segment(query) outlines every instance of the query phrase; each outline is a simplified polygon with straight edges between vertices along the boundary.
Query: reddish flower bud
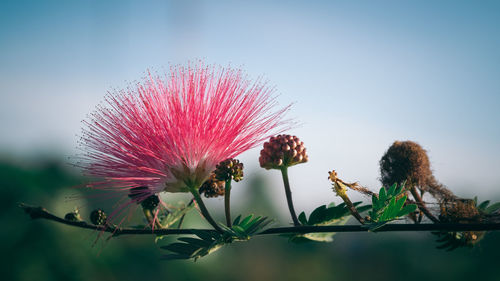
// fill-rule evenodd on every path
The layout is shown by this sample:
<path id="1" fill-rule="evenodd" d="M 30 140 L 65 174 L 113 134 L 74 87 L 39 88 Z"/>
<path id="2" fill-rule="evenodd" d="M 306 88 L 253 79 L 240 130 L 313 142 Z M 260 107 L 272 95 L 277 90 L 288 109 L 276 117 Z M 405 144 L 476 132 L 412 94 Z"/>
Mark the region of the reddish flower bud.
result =
<path id="1" fill-rule="evenodd" d="M 308 156 L 302 140 L 301 142 L 298 137 L 289 135 L 279 135 L 271 137 L 269 141 L 265 143 L 260 153 L 260 159 L 259 157 L 260 166 L 266 169 L 280 169 L 284 167 L 289 167 L 298 164 L 308 162 Z"/>

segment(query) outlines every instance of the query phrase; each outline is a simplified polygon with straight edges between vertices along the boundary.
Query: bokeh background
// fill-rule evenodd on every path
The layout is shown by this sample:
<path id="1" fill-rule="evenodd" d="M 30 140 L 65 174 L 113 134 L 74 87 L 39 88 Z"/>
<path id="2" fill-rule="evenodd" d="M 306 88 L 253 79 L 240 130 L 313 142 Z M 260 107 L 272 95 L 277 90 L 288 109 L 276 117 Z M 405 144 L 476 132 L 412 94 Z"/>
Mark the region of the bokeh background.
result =
<path id="1" fill-rule="evenodd" d="M 74 201 L 70 198 L 84 194 L 74 187 L 86 182 L 71 165 L 83 119 L 101 102 L 105 92 L 123 88 L 145 76 L 147 70 L 162 74 L 172 65 L 201 59 L 206 62 L 241 67 L 253 78 L 262 76 L 274 85 L 281 105 L 294 104 L 290 116 L 302 124 L 289 132 L 300 136 L 309 150 L 310 162 L 290 169 L 290 174 L 296 210 L 309 212 L 318 205 L 339 201 L 331 191 L 326 172 L 335 168 L 343 179 L 360 183 L 373 189 L 380 188 L 378 160 L 394 140 L 415 140 L 428 150 L 435 176 L 459 196 L 500 200 L 500 79 L 500 3 L 496 1 L 127 1 L 17 1 L 1 0 L 0 5 L 0 211 L 2 261 L 0 268 L 4 280 L 146 280 L 150 278 L 180 280 L 339 280 L 369 278 L 391 280 L 470 280 L 482 276 L 494 281 L 500 273 L 497 265 L 500 235 L 492 232 L 475 249 L 460 249 L 450 253 L 436 250 L 432 235 L 427 233 L 363 234 L 338 234 L 334 243 L 294 245 L 279 237 L 258 238 L 245 244 L 235 244 L 195 263 L 189 261 L 171 262 L 160 261 L 162 252 L 152 237 L 122 237 L 108 241 L 96 240 L 98 234 L 43 221 L 30 221 L 17 206 L 18 201 L 42 206 L 62 215 L 78 205 L 85 216 L 93 207 L 111 207 L 89 200 Z M 258 147 L 240 156 L 246 167 L 246 179 L 233 188 L 235 213 L 269 214 L 285 225 L 289 222 L 279 172 L 267 172 L 258 167 Z M 212 199 L 207 204 L 222 219 L 222 200 Z M 192 225 L 201 224 L 194 214 L 187 218 Z M 175 196 L 171 200 L 187 199 Z"/>

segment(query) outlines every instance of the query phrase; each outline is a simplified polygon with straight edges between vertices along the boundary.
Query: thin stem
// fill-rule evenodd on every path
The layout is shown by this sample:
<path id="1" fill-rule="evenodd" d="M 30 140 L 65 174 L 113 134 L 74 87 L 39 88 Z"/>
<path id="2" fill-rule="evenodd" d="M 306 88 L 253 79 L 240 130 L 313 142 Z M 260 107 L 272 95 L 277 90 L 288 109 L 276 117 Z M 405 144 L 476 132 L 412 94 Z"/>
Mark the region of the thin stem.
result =
<path id="1" fill-rule="evenodd" d="M 285 190 L 288 206 L 294 225 L 295 226 L 300 226 L 300 224 L 298 220 L 294 209 L 291 191 L 288 176 L 288 169 L 286 166 L 281 169 L 281 171 L 284 184 Z"/>
<path id="2" fill-rule="evenodd" d="M 230 209 L 230 199 L 231 183 L 231 179 L 225 181 L 225 193 L 224 195 L 225 209 L 226 225 L 229 227 L 233 226 L 232 225 Z"/>
<path id="3" fill-rule="evenodd" d="M 143 211 L 144 215 L 148 222 L 151 227 L 152 228 L 156 227 L 155 226 L 159 228 L 164 228 L 158 220 L 155 220 L 154 216 L 151 210 L 143 208 Z"/>
<path id="4" fill-rule="evenodd" d="M 346 205 L 353 216 L 357 219 L 359 223 L 364 224 L 365 222 L 363 218 L 359 213 L 354 205 L 348 197 L 347 194 L 343 194 L 345 195 L 340 195 Z"/>
<path id="5" fill-rule="evenodd" d="M 181 228 L 185 218 L 186 214 L 185 212 L 181 217 L 177 226 L 178 230 L 179 229 Z M 193 205 L 194 202 L 194 198 L 190 200 L 187 206 L 187 207 L 191 207 L 189 206 Z"/>
<path id="6" fill-rule="evenodd" d="M 124 235 L 168 235 L 191 234 L 199 230 L 208 231 L 216 231 L 209 229 L 146 229 L 124 228 L 113 226 L 100 226 L 87 223 L 83 221 L 70 221 L 52 214 L 42 207 L 34 207 L 23 204 L 19 206 L 34 219 L 45 219 L 70 226 L 112 233 L 113 236 Z M 387 224 L 377 229 L 377 232 L 388 232 L 403 231 L 407 232 L 420 231 L 444 231 L 448 232 L 469 231 L 500 231 L 500 223 L 433 223 L 431 224 Z M 257 234 L 260 235 L 298 233 L 298 234 L 309 233 L 338 232 L 370 232 L 370 227 L 365 225 L 333 225 L 329 226 L 304 226 L 271 228 Z"/>
<path id="7" fill-rule="evenodd" d="M 410 190 L 410 191 L 414 198 L 419 209 L 420 210 L 432 221 L 435 223 L 440 223 L 439 219 L 436 218 L 429 210 L 426 206 L 422 199 L 422 198 L 416 189 L 417 188 L 413 185 Z"/>
<path id="8" fill-rule="evenodd" d="M 215 230 L 221 233 L 225 232 L 222 229 L 215 221 L 211 216 L 202 199 L 197 189 L 195 188 L 190 188 L 190 190 L 193 195 L 195 200 L 199 207 L 202 214 L 207 221 L 212 225 Z"/>

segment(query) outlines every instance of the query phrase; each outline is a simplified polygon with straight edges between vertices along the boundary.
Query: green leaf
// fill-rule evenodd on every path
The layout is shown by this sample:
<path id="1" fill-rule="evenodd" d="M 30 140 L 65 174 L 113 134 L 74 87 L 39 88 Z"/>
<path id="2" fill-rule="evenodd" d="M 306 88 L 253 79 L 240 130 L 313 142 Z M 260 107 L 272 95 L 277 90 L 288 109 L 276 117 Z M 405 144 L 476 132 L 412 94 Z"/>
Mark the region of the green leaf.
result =
<path id="1" fill-rule="evenodd" d="M 388 195 L 393 196 L 397 193 L 396 192 L 397 185 L 395 182 L 389 189 L 387 193 Z"/>
<path id="2" fill-rule="evenodd" d="M 163 246 L 160 248 L 173 252 L 185 255 L 190 255 L 196 250 L 200 248 L 196 246 L 188 243 L 173 243 L 165 246 Z"/>
<path id="3" fill-rule="evenodd" d="M 181 241 L 197 246 L 201 248 L 202 247 L 206 247 L 210 245 L 212 243 L 205 240 L 188 237 L 181 237 L 177 239 L 180 241 Z"/>
<path id="4" fill-rule="evenodd" d="M 415 210 L 417 206 L 415 205 L 410 205 L 404 206 L 407 199 L 407 195 L 403 195 L 405 191 L 402 184 L 399 189 L 395 183 L 387 190 L 383 187 L 380 189 L 378 197 L 375 195 L 372 196 L 372 209 L 369 213 L 372 221 L 376 223 L 387 222 L 398 218 L 398 217 L 406 215 Z"/>
<path id="5" fill-rule="evenodd" d="M 212 231 L 202 230 L 196 230 L 194 229 L 192 230 L 193 234 L 194 234 L 200 238 L 207 241 L 212 241 L 214 239 L 212 233 Z"/>
<path id="6" fill-rule="evenodd" d="M 380 228 L 388 223 L 390 221 L 381 221 L 383 222 L 378 222 L 370 224 L 368 226 L 370 232 L 375 232 Z"/>
<path id="7" fill-rule="evenodd" d="M 233 225 L 238 225 L 240 221 L 241 217 L 241 215 L 238 215 L 234 221 L 233 220 Z"/>
<path id="8" fill-rule="evenodd" d="M 250 216 L 245 217 L 241 223 L 238 224 L 242 227 L 245 227 L 248 222 L 250 222 L 251 218 L 252 220 L 253 215 L 248 215 Z"/>
<path id="9" fill-rule="evenodd" d="M 306 233 L 301 236 L 301 238 L 304 238 L 310 241 L 321 242 L 331 242 L 334 240 L 333 237 L 336 234 L 334 233 Z"/>
<path id="10" fill-rule="evenodd" d="M 239 226 L 240 225 L 235 225 L 231 227 L 233 228 L 232 229 L 239 234 L 245 235 L 246 234 L 246 230 Z"/>
<path id="11" fill-rule="evenodd" d="M 417 209 L 417 205 L 413 204 L 409 204 L 409 205 L 403 207 L 400 211 L 397 216 L 400 217 L 405 216 L 411 213 L 416 211 Z"/>
<path id="12" fill-rule="evenodd" d="M 391 216 L 396 217 L 398 217 L 399 212 L 401 211 L 407 199 L 407 197 L 406 195 L 396 201 L 396 203 L 394 207 L 394 211 L 392 213 L 391 211 Z M 393 198 L 395 198 L 394 196 Z"/>
<path id="13" fill-rule="evenodd" d="M 484 210 L 487 214 L 491 214 L 491 213 L 495 212 L 500 209 L 500 202 L 493 204 L 488 207 Z"/>
<path id="14" fill-rule="evenodd" d="M 332 242 L 333 240 L 333 236 L 337 233 L 330 232 L 328 233 L 311 233 L 299 234 L 295 234 L 281 235 L 288 237 L 290 242 L 296 243 L 317 242 Z M 344 225 L 348 220 L 349 218 L 350 217 L 346 216 L 336 221 L 335 225 Z"/>
<path id="15" fill-rule="evenodd" d="M 485 210 L 488 205 L 489 205 L 490 201 L 488 200 L 487 200 L 483 202 L 476 207 L 480 210 Z"/>
<path id="16" fill-rule="evenodd" d="M 221 248 L 223 245 L 231 243 L 235 241 L 242 241 L 250 239 L 251 235 L 262 229 L 272 221 L 265 217 L 249 215 L 240 222 L 241 215 L 235 219 L 235 224 L 230 228 L 223 224 L 220 224 L 221 229 L 225 232 L 219 233 L 215 231 L 207 230 L 192 230 L 193 234 L 201 239 L 190 237 L 182 237 L 178 238 L 178 242 L 163 246 L 161 248 L 174 253 L 163 256 L 164 259 L 186 259 L 193 258 L 196 262 L 196 260 L 213 252 Z"/>
<path id="17" fill-rule="evenodd" d="M 393 217 L 393 213 L 398 210 L 395 210 L 396 200 L 396 199 L 394 196 L 389 202 L 389 204 L 387 205 L 379 219 L 380 222 L 391 220 Z"/>
<path id="18" fill-rule="evenodd" d="M 396 196 L 402 193 L 403 193 L 403 192 L 405 188 L 406 181 L 403 182 L 403 183 L 398 186 L 400 187 L 396 189 L 394 196 Z"/>
<path id="19" fill-rule="evenodd" d="M 314 210 L 310 215 L 308 220 L 310 225 L 313 225 L 318 223 L 324 221 L 324 217 L 326 209 L 327 209 L 325 205 L 322 205 Z"/>
<path id="20" fill-rule="evenodd" d="M 379 192 L 379 198 L 378 200 L 383 202 L 387 200 L 387 198 L 386 189 L 383 187 L 382 187 Z"/>
<path id="21" fill-rule="evenodd" d="M 351 214 L 349 209 L 344 202 L 336 206 L 332 203 L 327 206 L 325 205 L 320 206 L 311 212 L 308 220 L 304 212 L 301 213 L 300 217 L 301 217 L 300 221 L 305 225 L 338 225 L 345 224 L 349 218 Z M 331 242 L 335 233 L 306 233 L 304 234 L 296 234 L 280 235 L 283 236 L 288 237 L 291 242 L 299 243 L 315 241 L 318 242 Z M 359 206 L 362 202 L 356 202 L 352 204 L 357 207 L 359 213 L 370 209 L 371 205 Z"/>
<path id="22" fill-rule="evenodd" d="M 298 215 L 298 219 L 301 223 L 301 224 L 305 225 L 309 224 L 308 223 L 306 216 L 304 212 L 301 212 L 299 216 Z"/>

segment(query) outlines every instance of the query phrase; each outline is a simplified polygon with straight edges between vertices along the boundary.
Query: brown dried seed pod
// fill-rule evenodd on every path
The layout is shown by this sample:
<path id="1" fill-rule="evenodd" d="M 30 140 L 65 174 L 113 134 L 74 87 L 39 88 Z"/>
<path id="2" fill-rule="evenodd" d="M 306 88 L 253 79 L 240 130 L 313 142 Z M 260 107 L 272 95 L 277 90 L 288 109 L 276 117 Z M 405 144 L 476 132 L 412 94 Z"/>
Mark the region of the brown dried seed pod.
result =
<path id="1" fill-rule="evenodd" d="M 440 207 L 441 211 L 440 216 L 440 220 L 444 222 L 457 223 L 468 223 L 473 222 L 478 223 L 482 221 L 482 217 L 481 213 L 477 208 L 474 200 L 468 199 L 457 199 L 450 201 L 445 201 L 440 203 Z"/>
<path id="2" fill-rule="evenodd" d="M 212 173 L 209 178 L 205 181 L 199 189 L 199 193 L 204 195 L 207 198 L 212 198 L 220 196 L 224 196 L 225 192 L 225 181 L 218 180 L 216 177 L 215 173 Z"/>
<path id="3" fill-rule="evenodd" d="M 307 162 L 308 158 L 305 148 L 302 141 L 300 141 L 298 137 L 289 135 L 278 135 L 270 138 L 268 142 L 265 142 L 261 151 L 259 159 L 260 166 L 266 169 L 279 169 L 302 163 Z"/>
<path id="4" fill-rule="evenodd" d="M 432 176 L 429 159 L 425 150 L 417 143 L 410 141 L 395 141 L 389 148 L 380 161 L 381 177 L 382 184 L 385 186 L 390 186 L 395 183 L 401 184 L 406 181 L 408 183 L 414 184 L 418 186 L 425 186 Z"/>
<path id="5" fill-rule="evenodd" d="M 458 198 L 450 201 L 444 201 L 440 203 L 440 207 L 441 211 L 439 217 L 440 221 L 450 223 L 481 223 L 484 219 L 484 215 L 477 209 L 475 201 L 470 199 L 462 199 Z M 484 236 L 485 232 L 475 231 L 469 231 L 467 232 L 461 232 L 460 239 L 467 245 L 472 245 L 478 242 Z"/>
<path id="6" fill-rule="evenodd" d="M 389 148 L 383 156 L 380 161 L 381 181 L 383 185 L 387 187 L 397 183 L 398 185 L 404 182 L 408 185 L 413 185 L 423 191 L 427 191 L 436 198 L 440 200 L 452 199 L 457 197 L 450 191 L 436 180 L 431 170 L 429 158 L 426 151 L 418 143 L 411 141 L 395 141 Z"/>

